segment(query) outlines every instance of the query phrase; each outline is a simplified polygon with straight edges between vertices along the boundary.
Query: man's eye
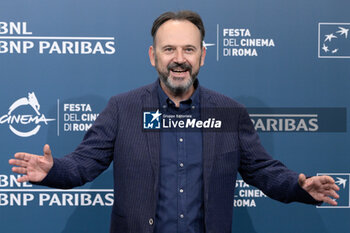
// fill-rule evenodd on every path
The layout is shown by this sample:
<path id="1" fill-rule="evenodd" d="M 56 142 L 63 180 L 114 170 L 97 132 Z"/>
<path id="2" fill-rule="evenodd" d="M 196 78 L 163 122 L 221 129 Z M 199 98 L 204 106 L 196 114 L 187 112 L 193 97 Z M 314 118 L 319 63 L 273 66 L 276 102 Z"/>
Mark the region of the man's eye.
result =
<path id="1" fill-rule="evenodd" d="M 173 51 L 173 48 L 165 48 L 166 53 L 167 52 L 169 52 Z"/>
<path id="2" fill-rule="evenodd" d="M 193 52 L 195 50 L 192 48 L 186 48 L 185 51 L 188 52 Z"/>

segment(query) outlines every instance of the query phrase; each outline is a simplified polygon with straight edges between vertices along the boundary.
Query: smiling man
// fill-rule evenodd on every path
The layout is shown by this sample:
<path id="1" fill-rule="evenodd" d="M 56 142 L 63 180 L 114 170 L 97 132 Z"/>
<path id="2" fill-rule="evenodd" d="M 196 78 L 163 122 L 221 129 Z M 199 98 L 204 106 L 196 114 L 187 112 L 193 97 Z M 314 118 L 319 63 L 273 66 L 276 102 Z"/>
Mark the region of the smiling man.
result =
<path id="1" fill-rule="evenodd" d="M 204 28 L 199 28 L 191 22 L 186 20 L 171 20 L 165 15 L 156 21 L 151 32 L 154 39 L 153 44 L 149 50 L 149 54 L 152 66 L 155 66 L 158 72 L 161 86 L 165 93 L 175 101 L 177 108 L 179 105 L 179 101 L 188 99 L 194 93 L 194 87 L 193 85 L 198 75 L 200 66 L 203 66 L 206 52 L 205 48 L 202 45 L 204 34 Z"/>
<path id="2" fill-rule="evenodd" d="M 115 194 L 111 220 L 111 233 L 231 233 L 234 190 L 236 177 L 238 171 L 246 182 L 257 187 L 270 197 L 286 203 L 296 201 L 312 204 L 318 204 L 323 201 L 333 205 L 338 204 L 331 198 L 337 198 L 339 188 L 331 177 L 325 176 L 307 178 L 288 169 L 280 162 L 271 158 L 261 145 L 248 114 L 243 106 L 229 98 L 200 86 L 197 77 L 200 68 L 204 63 L 206 52 L 202 44 L 205 33 L 203 24 L 199 15 L 191 11 L 165 12 L 155 20 L 152 28 L 153 44 L 149 49 L 150 62 L 156 68 L 159 78 L 155 83 L 112 97 L 107 106 L 86 134 L 82 142 L 74 152 L 62 158 L 53 158 L 49 146 L 44 145 L 44 156 L 20 152 L 8 162 L 13 165 L 12 171 L 25 175 L 17 180 L 21 182 L 30 181 L 42 185 L 66 189 L 82 185 L 92 180 L 107 168 L 113 160 Z M 206 108 L 217 109 L 227 108 L 232 109 L 228 117 L 234 130 L 229 132 L 218 132 L 197 130 L 190 132 L 178 130 L 145 132 L 140 117 L 146 107 L 161 109 L 166 113 L 179 114 L 190 114 L 200 118 L 204 114 Z"/>

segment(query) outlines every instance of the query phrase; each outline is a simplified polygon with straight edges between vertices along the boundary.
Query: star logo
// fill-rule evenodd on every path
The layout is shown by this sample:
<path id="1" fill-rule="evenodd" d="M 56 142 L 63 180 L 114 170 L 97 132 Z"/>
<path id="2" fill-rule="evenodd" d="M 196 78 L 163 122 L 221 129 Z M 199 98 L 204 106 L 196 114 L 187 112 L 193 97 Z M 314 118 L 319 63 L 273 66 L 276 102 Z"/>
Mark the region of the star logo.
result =
<path id="1" fill-rule="evenodd" d="M 326 35 L 325 36 L 326 38 L 324 42 L 325 42 L 329 41 L 330 43 L 333 38 L 337 38 L 333 33 L 332 34 Z"/>
<path id="2" fill-rule="evenodd" d="M 344 35 L 346 39 L 348 36 L 349 29 L 344 28 L 342 27 L 338 27 L 340 30 L 335 33 L 339 33 L 340 35 Z"/>
<path id="3" fill-rule="evenodd" d="M 162 113 L 159 112 L 159 108 L 157 111 L 149 112 L 143 112 L 143 129 L 160 129 L 161 127 L 161 117 Z"/>
<path id="4" fill-rule="evenodd" d="M 151 113 L 151 114 L 153 117 L 151 121 L 152 122 L 157 119 L 158 121 L 158 119 L 161 115 L 161 113 L 159 113 L 159 108 L 155 113 Z"/>
<path id="5" fill-rule="evenodd" d="M 328 48 L 324 43 L 322 49 L 323 50 L 326 52 L 330 51 L 329 50 Z"/>
<path id="6" fill-rule="evenodd" d="M 337 181 L 335 181 L 336 184 L 340 186 L 341 185 L 343 185 L 344 190 L 346 186 L 347 179 L 339 178 L 341 177 L 336 177 L 337 179 Z"/>
<path id="7" fill-rule="evenodd" d="M 350 28 L 350 23 L 338 23 L 329 22 L 325 23 L 318 23 L 318 58 L 350 58 L 350 41 L 348 37 Z"/>

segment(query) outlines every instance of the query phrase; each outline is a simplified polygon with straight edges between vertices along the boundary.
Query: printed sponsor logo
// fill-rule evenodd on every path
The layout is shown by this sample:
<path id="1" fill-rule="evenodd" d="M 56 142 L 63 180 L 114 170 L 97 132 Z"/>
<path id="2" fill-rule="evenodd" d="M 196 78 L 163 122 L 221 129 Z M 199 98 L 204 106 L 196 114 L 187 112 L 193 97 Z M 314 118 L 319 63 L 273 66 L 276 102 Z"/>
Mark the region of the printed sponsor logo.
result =
<path id="1" fill-rule="evenodd" d="M 28 22 L 0 22 L 0 54 L 22 54 L 35 53 L 49 55 L 110 55 L 116 53 L 115 41 L 115 37 L 105 37 L 83 36 L 36 36 L 34 33 L 30 31 Z"/>
<path id="2" fill-rule="evenodd" d="M 99 114 L 95 112 L 93 112 L 93 110 L 90 104 L 86 103 L 63 103 L 63 131 L 66 132 L 84 132 L 90 129 L 93 123 L 97 118 Z"/>
<path id="3" fill-rule="evenodd" d="M 99 207 L 104 206 L 112 206 L 114 201 L 114 193 L 113 189 L 71 189 L 67 190 L 44 188 L 43 189 L 33 188 L 33 185 L 29 183 L 19 183 L 17 180 L 21 175 L 12 175 L 0 174 L 0 207 L 20 207 L 24 206 L 57 207 L 57 206 L 64 207 L 91 206 L 97 206 Z"/>
<path id="4" fill-rule="evenodd" d="M 318 58 L 350 58 L 350 36 L 349 38 L 350 23 L 332 23 L 326 22 L 328 23 L 318 23 Z"/>
<path id="5" fill-rule="evenodd" d="M 265 49 L 270 48 L 274 48 L 276 45 L 275 39 L 265 35 L 258 35 L 254 34 L 254 29 L 238 27 L 224 26 L 217 24 L 217 62 L 220 58 L 231 57 L 256 57 L 261 55 Z"/>
<path id="6" fill-rule="evenodd" d="M 17 100 L 9 107 L 8 113 L 0 117 L 0 124 L 8 124 L 11 131 L 16 135 L 22 137 L 29 137 L 37 134 L 43 124 L 48 125 L 48 122 L 56 120 L 54 119 L 49 119 L 44 116 L 46 115 L 39 113 L 40 105 L 36 96 L 34 92 L 28 93 L 28 97 L 24 97 Z M 33 110 L 35 114 L 33 116 Z M 27 112 L 24 114 L 22 113 Z"/>
<path id="7" fill-rule="evenodd" d="M 238 179 L 237 181 L 236 179 L 235 190 L 234 201 L 233 206 L 237 208 L 243 207 L 247 208 L 248 207 L 256 207 L 257 205 L 257 201 L 255 200 L 262 198 L 267 198 L 267 196 L 260 190 L 254 187 L 249 185 L 242 180 L 243 179 Z"/>
<path id="8" fill-rule="evenodd" d="M 178 129 L 221 129 L 222 122 L 212 117 L 210 117 L 205 120 L 200 119 L 190 114 L 176 114 L 162 113 L 158 111 L 149 111 L 143 112 L 143 129 L 161 129 L 165 130 Z"/>
<path id="9" fill-rule="evenodd" d="M 160 129 L 161 127 L 161 114 L 158 109 L 157 111 L 153 112 L 143 112 L 143 128 L 146 129 Z"/>
<path id="10" fill-rule="evenodd" d="M 247 108 L 251 120 L 256 131 L 261 132 L 346 132 L 346 108 Z M 239 108 L 202 108 L 200 111 L 200 116 L 194 111 L 190 110 L 185 114 L 171 114 L 167 111 L 163 112 L 159 110 L 149 111 L 143 111 L 143 129 L 153 129 L 170 130 L 175 129 L 184 130 L 199 129 L 208 131 L 223 132 L 237 132 L 240 112 L 243 110 Z"/>
<path id="11" fill-rule="evenodd" d="M 336 184 L 338 185 L 340 189 L 337 193 L 339 194 L 339 199 L 335 199 L 336 202 L 337 200 L 338 205 L 336 206 L 332 206 L 326 203 L 325 203 L 320 206 L 315 206 L 318 208 L 350 208 L 350 192 L 349 185 L 350 173 L 318 173 L 317 176 L 326 175 L 330 176 L 334 179 Z"/>
<path id="12" fill-rule="evenodd" d="M 346 108 L 247 108 L 254 126 L 255 130 L 259 132 L 346 132 Z"/>

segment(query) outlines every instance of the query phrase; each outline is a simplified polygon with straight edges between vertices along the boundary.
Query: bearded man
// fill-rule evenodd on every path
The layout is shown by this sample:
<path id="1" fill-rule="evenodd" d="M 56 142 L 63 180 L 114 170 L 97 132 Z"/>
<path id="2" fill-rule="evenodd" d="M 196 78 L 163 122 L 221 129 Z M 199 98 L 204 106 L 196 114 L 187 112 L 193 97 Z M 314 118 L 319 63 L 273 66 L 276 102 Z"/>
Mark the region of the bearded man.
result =
<path id="1" fill-rule="evenodd" d="M 165 12 L 155 20 L 152 28 L 153 44 L 149 49 L 150 62 L 156 69 L 159 77 L 154 83 L 111 98 L 107 106 L 86 134 L 82 142 L 74 152 L 62 158 L 53 158 L 49 146 L 45 144 L 43 156 L 26 153 L 16 153 L 15 158 L 9 161 L 13 166 L 12 171 L 25 175 L 17 180 L 23 182 L 29 181 L 41 185 L 66 189 L 82 185 L 92 180 L 107 168 L 113 160 L 115 194 L 111 220 L 110 232 L 115 233 L 231 233 L 234 190 L 234 186 L 238 171 L 248 184 L 254 185 L 271 198 L 284 202 L 298 201 L 311 204 L 325 202 L 337 205 L 330 197 L 337 198 L 339 188 L 330 176 L 323 176 L 307 178 L 288 169 L 280 162 L 271 158 L 261 145 L 248 114 L 244 107 L 230 98 L 200 86 L 197 77 L 200 67 L 204 65 L 206 50 L 203 44 L 205 33 L 203 23 L 199 15 L 191 11 Z M 162 114 L 187 114 L 199 119 L 205 117 L 205 109 L 231 109 L 229 117 L 232 130 L 228 132 L 197 130 L 191 132 L 180 130 L 157 130 L 145 131 L 141 120 L 144 108 L 162 109 Z M 152 121 L 160 116 L 158 111 L 154 113 Z"/>

